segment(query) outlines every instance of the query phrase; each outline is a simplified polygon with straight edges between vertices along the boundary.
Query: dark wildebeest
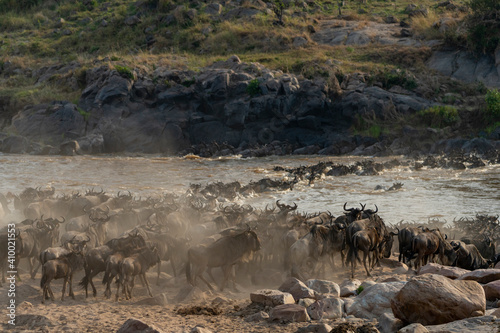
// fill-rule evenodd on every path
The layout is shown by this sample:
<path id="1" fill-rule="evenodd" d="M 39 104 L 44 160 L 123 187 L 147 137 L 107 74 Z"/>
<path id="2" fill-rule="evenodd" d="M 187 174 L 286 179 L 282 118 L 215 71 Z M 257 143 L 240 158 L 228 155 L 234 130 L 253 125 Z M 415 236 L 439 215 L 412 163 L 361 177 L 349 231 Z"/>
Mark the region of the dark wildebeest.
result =
<path id="1" fill-rule="evenodd" d="M 134 277 L 139 274 L 145 283 L 150 297 L 153 297 L 150 288 L 146 273 L 149 268 L 159 263 L 160 259 L 157 247 L 156 246 L 144 248 L 136 253 L 122 260 L 120 264 L 120 274 L 117 283 L 116 301 L 118 301 L 119 295 L 118 296 L 120 284 L 123 286 L 123 292 L 127 300 L 132 298 L 132 290 L 134 286 Z"/>
<path id="2" fill-rule="evenodd" d="M 386 258 L 390 258 L 393 241 L 393 236 L 397 235 L 397 233 L 389 232 L 383 220 L 377 214 L 372 213 L 369 218 L 366 218 L 352 222 L 347 228 L 346 233 L 346 240 L 349 250 L 347 257 L 347 261 L 351 262 L 352 266 L 352 260 L 356 260 L 353 249 L 355 248 L 352 242 L 353 236 L 356 232 L 372 227 L 376 229 L 380 239 L 377 245 L 378 247 L 378 254 Z M 379 261 L 378 255 L 375 259 L 376 265 Z"/>
<path id="3" fill-rule="evenodd" d="M 213 289 L 209 282 L 202 276 L 207 268 L 218 267 L 222 268 L 224 277 L 220 288 L 222 292 L 230 275 L 232 266 L 240 262 L 244 257 L 248 256 L 253 252 L 260 250 L 261 245 L 258 236 L 254 231 L 249 229 L 237 234 L 224 236 L 208 246 L 203 245 L 190 248 L 188 251 L 188 260 L 186 266 L 186 275 L 188 282 L 195 287 L 197 277 L 204 281 L 211 290 Z"/>
<path id="4" fill-rule="evenodd" d="M 131 253 L 134 249 L 143 248 L 146 244 L 143 237 L 137 232 L 127 234 L 121 237 L 109 240 L 105 245 L 89 250 L 86 255 L 86 260 L 85 275 L 82 279 L 79 284 L 85 289 L 86 297 L 88 297 L 88 285 L 90 282 L 93 292 L 93 296 L 96 296 L 97 292 L 92 280 L 98 273 L 106 271 L 106 263 L 109 256 L 116 252 L 120 252 Z"/>
<path id="5" fill-rule="evenodd" d="M 72 281 L 74 272 L 79 269 L 84 265 L 84 256 L 79 252 L 73 252 L 73 251 L 56 259 L 47 261 L 42 267 L 42 276 L 40 284 L 43 293 L 42 298 L 42 303 L 44 303 L 46 298 L 50 296 L 52 300 L 54 300 L 54 296 L 50 286 L 50 282 L 55 279 L 64 278 L 61 301 L 65 300 L 64 299 L 66 284 L 69 283 L 69 296 L 74 299 L 74 296 L 72 288 Z"/>
<path id="6" fill-rule="evenodd" d="M 483 235 L 479 235 L 476 237 L 464 237 L 460 239 L 466 244 L 473 244 L 479 251 L 483 258 L 490 260 L 494 260 L 496 252 L 494 243 L 489 236 Z"/>
<path id="7" fill-rule="evenodd" d="M 399 253 L 399 259 L 398 257 L 399 262 L 407 263 L 406 262 L 410 263 L 411 257 L 409 257 L 411 252 L 412 246 L 412 241 L 415 236 L 422 232 L 422 227 L 406 227 L 398 231 Z M 410 266 L 411 268 L 411 263 Z"/>
<path id="8" fill-rule="evenodd" d="M 471 244 L 467 244 L 461 241 L 451 241 L 451 245 L 456 252 L 457 256 L 456 262 L 456 266 L 463 269 L 472 270 L 489 268 L 492 263 L 492 259 L 488 260 L 482 257 L 475 245 Z"/>
<path id="9" fill-rule="evenodd" d="M 413 238 L 412 245 L 412 255 L 417 252 L 417 257 L 415 267 L 418 270 L 422 264 L 424 265 L 428 263 L 429 258 L 435 254 L 439 254 L 439 258 L 444 265 L 452 265 L 456 260 L 457 256 L 451 245 L 443 237 L 439 229 L 425 229 L 424 231 Z"/>
<path id="10" fill-rule="evenodd" d="M 379 257 L 379 245 L 382 240 L 376 228 L 372 227 L 368 227 L 356 232 L 352 237 L 351 241 L 353 248 L 353 254 L 355 258 L 351 259 L 351 277 L 354 278 L 354 274 L 356 267 L 356 259 L 359 260 L 358 250 L 359 251 L 363 252 L 363 262 L 367 276 L 371 276 L 370 271 L 374 266 L 376 262 Z M 366 260 L 368 256 L 369 260 L 369 268 L 368 268 Z M 370 259 L 370 252 L 374 252 L 373 253 Z"/>

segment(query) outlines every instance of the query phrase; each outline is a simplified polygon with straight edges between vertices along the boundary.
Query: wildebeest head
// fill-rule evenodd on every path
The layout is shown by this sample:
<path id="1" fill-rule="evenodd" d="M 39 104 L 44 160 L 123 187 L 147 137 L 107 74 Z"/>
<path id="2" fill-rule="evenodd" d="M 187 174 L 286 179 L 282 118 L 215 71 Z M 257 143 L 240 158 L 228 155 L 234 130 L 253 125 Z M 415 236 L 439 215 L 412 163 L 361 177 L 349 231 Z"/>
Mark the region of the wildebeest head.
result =
<path id="1" fill-rule="evenodd" d="M 260 250 L 261 249 L 261 245 L 260 240 L 258 236 L 255 231 L 251 230 L 246 230 L 245 232 L 250 246 L 250 250 L 255 252 Z"/>

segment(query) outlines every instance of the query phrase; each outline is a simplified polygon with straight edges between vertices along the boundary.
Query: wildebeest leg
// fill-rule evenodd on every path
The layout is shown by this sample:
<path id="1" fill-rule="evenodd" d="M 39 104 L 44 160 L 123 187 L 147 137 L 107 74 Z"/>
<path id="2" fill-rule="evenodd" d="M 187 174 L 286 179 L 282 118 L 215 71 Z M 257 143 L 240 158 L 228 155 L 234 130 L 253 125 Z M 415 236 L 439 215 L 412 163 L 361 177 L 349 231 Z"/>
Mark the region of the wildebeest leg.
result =
<path id="1" fill-rule="evenodd" d="M 229 278 L 230 272 L 231 274 L 231 269 L 232 265 L 228 266 L 226 265 L 222 267 L 223 273 L 223 280 L 220 289 L 221 293 L 224 289 L 225 285 Z"/>
<path id="2" fill-rule="evenodd" d="M 161 262 L 162 261 L 158 262 L 157 267 L 157 278 L 156 285 L 159 286 L 160 277 L 161 269 Z"/>
<path id="3" fill-rule="evenodd" d="M 145 281 L 148 292 L 150 297 L 153 297 L 150 287 L 149 283 L 145 274 L 144 272 L 143 274 L 141 274 L 142 279 Z"/>
<path id="4" fill-rule="evenodd" d="M 176 271 L 174 259 L 171 256 L 170 261 L 170 262 L 174 275 L 174 277 L 177 277 L 177 273 Z"/>
<path id="5" fill-rule="evenodd" d="M 72 288 L 72 285 L 73 273 L 71 273 L 69 279 L 69 296 L 72 297 L 73 301 L 75 298 Z"/>
<path id="6" fill-rule="evenodd" d="M 89 280 L 88 280 L 92 288 L 93 292 L 93 296 L 96 297 L 97 293 L 97 291 L 94 284 L 92 279 L 99 273 L 96 271 L 91 271 L 89 275 Z"/>
<path id="7" fill-rule="evenodd" d="M 217 283 L 215 280 L 215 279 L 212 274 L 212 267 L 208 267 L 206 271 L 210 278 L 214 284 L 218 284 Z"/>
<path id="8" fill-rule="evenodd" d="M 36 269 L 35 267 L 33 274 L 32 272 L 31 278 L 33 279 L 35 278 L 39 268 L 41 267 L 41 263 L 38 259 L 37 262 L 37 264 Z"/>
<path id="9" fill-rule="evenodd" d="M 368 252 L 370 251 L 365 251 L 367 250 L 363 251 L 363 262 L 365 269 L 366 272 L 368 277 L 371 277 L 371 275 L 367 266 L 367 262 Z M 370 259 L 369 261 L 371 261 Z"/>
<path id="10" fill-rule="evenodd" d="M 115 301 L 117 302 L 119 299 L 119 292 L 121 280 L 119 277 L 116 282 L 117 289 L 116 290 Z"/>
<path id="11" fill-rule="evenodd" d="M 63 282 L 62 293 L 61 301 L 64 301 L 64 296 L 66 288 L 66 285 L 68 281 L 68 277 L 67 274 L 64 278 Z"/>
<path id="12" fill-rule="evenodd" d="M 195 280 L 197 275 L 209 288 L 209 289 L 213 291 L 214 290 L 210 283 L 204 278 L 202 274 L 204 273 L 202 271 L 201 273 L 196 275 L 195 278 Z"/>

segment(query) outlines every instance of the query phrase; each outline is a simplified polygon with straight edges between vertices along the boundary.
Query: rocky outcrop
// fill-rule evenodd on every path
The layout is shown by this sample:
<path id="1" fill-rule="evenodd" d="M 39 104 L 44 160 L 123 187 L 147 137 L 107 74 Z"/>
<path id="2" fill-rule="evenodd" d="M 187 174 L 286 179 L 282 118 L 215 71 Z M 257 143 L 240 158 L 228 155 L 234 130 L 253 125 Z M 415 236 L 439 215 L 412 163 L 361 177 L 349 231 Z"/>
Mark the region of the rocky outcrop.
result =
<path id="1" fill-rule="evenodd" d="M 406 283 L 406 284 L 395 296 L 391 301 L 391 307 L 395 317 L 400 319 L 405 323 L 420 323 L 424 325 L 431 325 L 447 323 L 453 321 L 471 317 L 484 315 L 486 307 L 486 301 L 483 289 L 476 281 L 470 281 L 452 280 L 440 275 L 432 274 L 428 274 L 415 277 Z"/>
<path id="2" fill-rule="evenodd" d="M 282 292 L 278 290 L 267 289 L 263 289 L 250 293 L 250 300 L 254 303 L 258 303 L 264 305 L 270 306 L 274 306 L 286 304 L 295 304 L 295 299 L 291 294 L 286 292 Z"/>
<path id="3" fill-rule="evenodd" d="M 152 325 L 147 324 L 140 320 L 134 318 L 130 318 L 115 332 L 118 333 L 136 333 L 140 332 L 149 333 L 160 333 L 163 331 L 161 331 Z"/>
<path id="4" fill-rule="evenodd" d="M 310 320 L 309 316 L 305 308 L 297 304 L 286 304 L 282 305 L 279 305 L 273 308 L 270 312 L 270 321 L 289 322 L 304 322 Z"/>
<path id="5" fill-rule="evenodd" d="M 491 282 L 496 280 L 500 280 L 500 269 L 478 269 L 463 275 L 458 278 L 460 280 L 471 280 L 476 281 L 483 284 Z"/>

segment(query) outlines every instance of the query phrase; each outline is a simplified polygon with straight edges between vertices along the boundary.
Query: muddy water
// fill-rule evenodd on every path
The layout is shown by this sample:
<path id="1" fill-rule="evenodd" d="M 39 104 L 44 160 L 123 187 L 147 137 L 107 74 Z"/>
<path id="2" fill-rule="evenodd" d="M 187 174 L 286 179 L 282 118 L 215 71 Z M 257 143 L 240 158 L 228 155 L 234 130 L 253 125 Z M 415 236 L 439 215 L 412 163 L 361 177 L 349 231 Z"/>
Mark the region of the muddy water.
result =
<path id="1" fill-rule="evenodd" d="M 166 192 L 185 192 L 190 183 L 205 184 L 216 181 L 228 182 L 238 180 L 243 184 L 267 177 L 283 177 L 285 173 L 272 171 L 276 165 L 289 167 L 314 164 L 320 161 L 332 161 L 338 163 L 349 164 L 361 159 L 357 157 L 338 157 L 332 158 L 303 156 L 252 158 L 248 159 L 232 158 L 201 159 L 169 158 L 154 156 L 129 157 L 103 156 L 78 156 L 74 157 L 14 155 L 0 155 L 0 193 L 10 192 L 19 193 L 26 187 L 55 186 L 57 193 L 84 192 L 88 188 L 104 189 L 109 193 L 128 190 L 137 197 L 159 194 Z M 461 171 L 434 169 L 415 171 L 408 168 L 393 169 L 376 176 L 363 176 L 351 175 L 339 177 L 327 177 L 317 181 L 311 186 L 306 183 L 299 183 L 293 191 L 271 192 L 239 200 L 261 207 L 278 199 L 284 202 L 297 202 L 299 210 L 310 212 L 329 210 L 335 215 L 341 214 L 344 201 L 350 206 L 360 203 L 377 204 L 381 216 L 389 223 L 396 223 L 401 220 L 424 222 L 431 218 L 438 218 L 450 221 L 455 217 L 472 216 L 477 213 L 500 214 L 500 164 L 481 168 Z M 404 182 L 403 190 L 388 192 L 374 190 L 377 185 L 389 187 L 395 182 Z M 381 162 L 386 159 L 374 159 Z"/>

